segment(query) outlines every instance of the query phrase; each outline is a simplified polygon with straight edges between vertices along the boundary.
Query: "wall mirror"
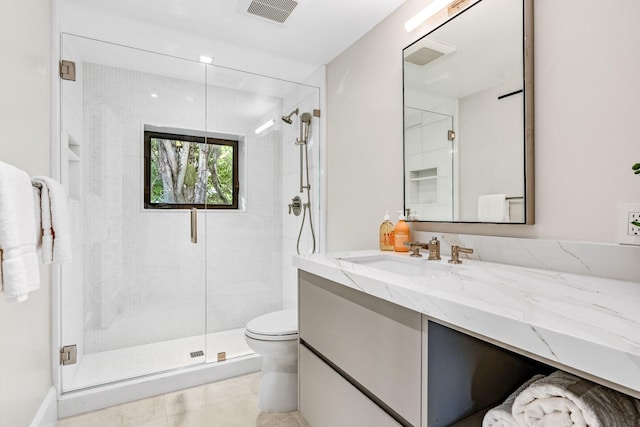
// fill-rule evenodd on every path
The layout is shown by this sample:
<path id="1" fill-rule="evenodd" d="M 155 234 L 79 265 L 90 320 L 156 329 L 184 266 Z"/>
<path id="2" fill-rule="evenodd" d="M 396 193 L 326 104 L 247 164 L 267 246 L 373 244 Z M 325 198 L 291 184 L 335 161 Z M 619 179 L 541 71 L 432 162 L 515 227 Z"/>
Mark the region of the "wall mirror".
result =
<path id="1" fill-rule="evenodd" d="M 534 224 L 533 165 L 533 97 L 532 0 L 477 0 L 470 6 L 404 49 L 403 54 L 404 111 L 404 206 L 413 213 L 410 219 L 424 221 L 447 222 Z"/>

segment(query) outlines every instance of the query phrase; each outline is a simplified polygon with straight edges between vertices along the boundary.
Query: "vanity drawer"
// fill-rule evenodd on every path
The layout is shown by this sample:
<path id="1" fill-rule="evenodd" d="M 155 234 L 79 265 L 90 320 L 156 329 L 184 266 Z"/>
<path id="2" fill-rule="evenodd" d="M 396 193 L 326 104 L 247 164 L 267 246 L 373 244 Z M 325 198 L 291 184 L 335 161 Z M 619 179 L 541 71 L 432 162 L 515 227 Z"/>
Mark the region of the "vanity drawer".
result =
<path id="1" fill-rule="evenodd" d="M 300 411 L 304 418 L 314 427 L 356 426 L 379 427 L 400 427 L 398 423 L 384 411 L 356 389 L 348 382 L 305 347 L 299 345 L 300 382 L 299 387 Z"/>
<path id="2" fill-rule="evenodd" d="M 419 426 L 421 422 L 421 314 L 300 270 L 299 277 L 299 293 L 300 339 L 330 363 L 343 372 L 362 389 L 380 401 L 382 406 L 388 408 L 412 425 Z"/>

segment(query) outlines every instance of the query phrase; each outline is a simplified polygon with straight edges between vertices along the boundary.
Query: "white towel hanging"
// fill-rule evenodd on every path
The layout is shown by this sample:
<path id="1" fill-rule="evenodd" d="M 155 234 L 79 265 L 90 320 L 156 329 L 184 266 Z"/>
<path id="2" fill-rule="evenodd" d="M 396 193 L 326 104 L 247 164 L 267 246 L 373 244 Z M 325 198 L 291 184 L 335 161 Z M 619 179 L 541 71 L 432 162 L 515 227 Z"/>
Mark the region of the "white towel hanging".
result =
<path id="1" fill-rule="evenodd" d="M 507 207 L 506 194 L 489 194 L 480 196 L 478 202 L 478 220 L 482 222 L 504 222 L 508 221 L 508 211 Z"/>
<path id="2" fill-rule="evenodd" d="M 0 277 L 4 296 L 9 302 L 21 302 L 27 300 L 29 293 L 39 288 L 40 281 L 39 272 L 39 264 L 36 250 L 35 213 L 34 194 L 29 176 L 26 172 L 6 163 L 0 162 L 0 239 L 1 265 L 2 273 Z"/>
<path id="3" fill-rule="evenodd" d="M 41 193 L 40 199 L 41 247 L 41 256 L 43 264 L 60 263 L 71 260 L 71 246 L 69 217 L 67 203 L 67 199 L 63 187 L 53 178 L 41 176 L 35 176 L 32 180 L 34 186 L 40 187 Z"/>

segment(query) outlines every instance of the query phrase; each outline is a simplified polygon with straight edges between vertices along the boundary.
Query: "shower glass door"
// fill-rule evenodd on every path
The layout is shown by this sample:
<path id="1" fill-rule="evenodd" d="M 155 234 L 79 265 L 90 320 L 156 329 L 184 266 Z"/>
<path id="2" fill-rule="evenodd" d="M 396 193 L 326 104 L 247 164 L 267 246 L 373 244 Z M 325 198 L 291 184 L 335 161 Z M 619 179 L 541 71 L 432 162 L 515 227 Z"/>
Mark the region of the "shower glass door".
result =
<path id="1" fill-rule="evenodd" d="M 206 313 L 205 260 L 206 201 L 196 200 L 198 177 L 197 168 L 203 145 L 198 142 L 206 136 L 206 68 L 203 64 L 69 35 L 62 35 L 62 60 L 75 62 L 75 80 L 61 80 L 61 180 L 68 194 L 73 227 L 73 261 L 62 266 L 61 293 L 61 344 L 76 349 L 76 363 L 61 367 L 62 391 L 67 392 L 203 363 L 206 359 Z"/>

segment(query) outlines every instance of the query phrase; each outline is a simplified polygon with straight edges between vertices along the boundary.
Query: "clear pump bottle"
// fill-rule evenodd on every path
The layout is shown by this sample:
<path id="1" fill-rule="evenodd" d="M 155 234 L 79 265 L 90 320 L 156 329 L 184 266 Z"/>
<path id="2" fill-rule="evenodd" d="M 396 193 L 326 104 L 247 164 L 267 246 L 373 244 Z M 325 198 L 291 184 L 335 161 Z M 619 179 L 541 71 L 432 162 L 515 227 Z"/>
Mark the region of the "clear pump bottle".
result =
<path id="1" fill-rule="evenodd" d="M 390 221 L 390 217 L 387 210 L 384 216 L 383 221 L 380 227 L 380 251 L 394 251 L 394 225 Z"/>

